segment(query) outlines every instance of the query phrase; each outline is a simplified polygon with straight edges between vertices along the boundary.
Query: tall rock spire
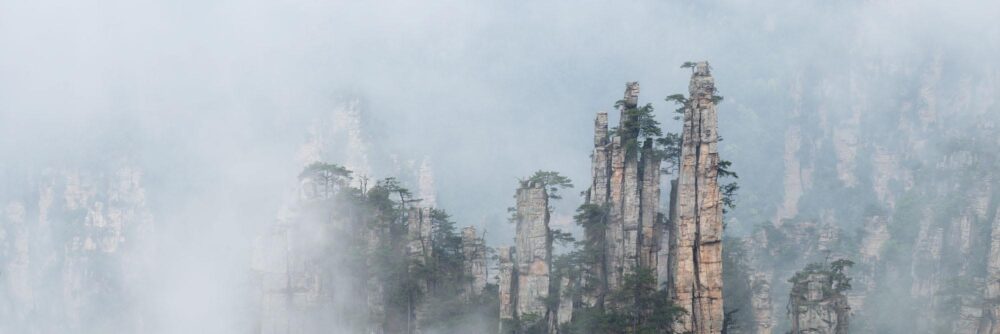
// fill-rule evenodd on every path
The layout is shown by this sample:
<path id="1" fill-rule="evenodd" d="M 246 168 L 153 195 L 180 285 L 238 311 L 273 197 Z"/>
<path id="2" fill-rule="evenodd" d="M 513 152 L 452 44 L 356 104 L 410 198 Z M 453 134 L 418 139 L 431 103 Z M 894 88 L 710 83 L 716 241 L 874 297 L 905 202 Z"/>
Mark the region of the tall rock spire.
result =
<path id="1" fill-rule="evenodd" d="M 700 334 L 721 333 L 723 324 L 722 277 L 722 212 L 720 192 L 718 184 L 717 117 L 715 104 L 713 98 L 715 91 L 714 81 L 707 62 L 700 62 L 695 67 L 689 87 L 690 96 L 685 109 L 676 206 L 677 221 L 672 224 L 672 248 L 671 267 L 672 281 L 670 285 L 674 304 L 687 310 L 675 327 L 675 331 Z"/>
<path id="2" fill-rule="evenodd" d="M 619 102 L 620 122 L 616 132 L 609 131 L 607 113 L 598 113 L 595 122 L 594 150 L 592 156 L 592 180 L 586 202 L 602 211 L 603 222 L 595 226 L 606 226 L 601 230 L 589 228 L 585 231 L 588 244 L 600 248 L 595 263 L 590 263 L 583 284 L 587 286 L 588 293 L 583 298 L 584 303 L 590 306 L 601 304 L 608 293 L 620 289 L 626 276 L 636 272 L 637 268 L 644 267 L 656 273 L 660 218 L 659 202 L 660 190 L 659 168 L 661 160 L 654 151 L 652 141 L 648 139 L 640 144 L 638 101 L 640 87 L 637 82 L 627 82 L 623 99 Z"/>
<path id="3" fill-rule="evenodd" d="M 435 182 L 432 164 L 429 157 L 425 157 L 422 162 L 419 168 L 417 178 L 419 194 L 422 201 L 421 205 L 428 207 L 437 207 L 437 201 L 436 203 L 437 194 L 435 188 Z"/>
<path id="4" fill-rule="evenodd" d="M 464 258 L 464 273 L 471 279 L 466 287 L 466 293 L 467 297 L 475 296 L 481 294 L 487 283 L 486 248 L 483 238 L 479 237 L 475 227 L 471 226 L 462 229 L 462 246 Z"/>
<path id="5" fill-rule="evenodd" d="M 407 213 L 407 225 L 408 231 L 407 240 L 408 242 L 407 247 L 410 260 L 410 273 L 412 274 L 418 271 L 420 267 L 425 265 L 431 261 L 433 255 L 432 234 L 432 208 L 410 207 Z M 408 323 L 412 333 L 422 333 L 421 325 L 426 314 L 427 303 L 419 302 L 412 311 L 412 319 Z M 418 279 L 417 286 L 421 295 L 425 295 L 429 292 L 430 283 L 425 279 Z"/>
<path id="6" fill-rule="evenodd" d="M 510 328 L 515 318 L 515 312 L 517 292 L 515 266 L 514 264 L 513 251 L 510 247 L 497 247 L 498 263 L 498 297 L 500 301 L 499 313 L 500 325 L 499 332 L 501 334 L 514 332 L 517 328 Z"/>
<path id="7" fill-rule="evenodd" d="M 549 229 L 548 196 L 544 185 L 540 183 L 528 182 L 517 191 L 516 259 L 517 267 L 517 305 L 516 310 L 519 317 L 531 314 L 541 318 L 545 317 L 548 311 L 544 301 L 549 295 L 549 275 L 552 249 Z"/>
<path id="8" fill-rule="evenodd" d="M 550 309 L 546 302 L 550 294 L 550 270 L 552 258 L 552 240 L 549 225 L 548 196 L 544 183 L 523 180 L 516 194 L 516 247 L 512 249 L 505 247 L 498 248 L 499 266 L 498 278 L 500 306 L 500 333 L 515 333 L 531 328 L 540 328 L 556 318 L 555 309 Z"/>
<path id="9" fill-rule="evenodd" d="M 610 174 L 611 170 L 609 129 L 608 128 L 608 114 L 600 111 L 595 118 L 595 127 L 594 150 L 592 154 L 592 183 L 587 194 L 587 203 L 603 208 L 607 207 L 610 196 Z M 606 252 L 603 247 L 600 252 L 595 252 L 595 263 L 589 263 L 587 268 L 588 274 L 583 277 L 583 284 L 590 287 L 583 297 L 583 302 L 589 306 L 595 306 L 602 303 L 604 294 L 606 290 Z M 607 230 L 598 226 L 587 227 L 584 234 L 588 245 L 595 247 L 605 246 Z"/>

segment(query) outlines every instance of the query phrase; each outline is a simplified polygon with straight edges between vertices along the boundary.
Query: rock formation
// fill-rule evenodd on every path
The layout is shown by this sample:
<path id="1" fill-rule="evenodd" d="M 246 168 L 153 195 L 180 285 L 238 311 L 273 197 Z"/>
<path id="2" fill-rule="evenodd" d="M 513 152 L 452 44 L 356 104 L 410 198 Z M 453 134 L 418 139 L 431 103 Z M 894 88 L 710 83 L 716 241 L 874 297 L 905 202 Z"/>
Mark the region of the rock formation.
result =
<path id="1" fill-rule="evenodd" d="M 723 231 L 721 199 L 718 181 L 717 118 L 714 100 L 715 87 L 708 63 L 702 62 L 697 64 L 690 83 L 690 96 L 684 111 L 684 121 L 676 206 L 677 221 L 672 223 L 671 264 L 672 280 L 670 284 L 674 304 L 684 308 L 687 312 L 675 327 L 676 332 L 711 333 L 721 333 L 723 323 L 722 276 L 722 235 Z"/>
<path id="2" fill-rule="evenodd" d="M 429 157 L 424 157 L 417 173 L 417 180 L 419 197 L 423 206 L 430 207 L 437 207 L 437 194 L 435 188 L 434 174 L 432 164 Z"/>
<path id="3" fill-rule="evenodd" d="M 369 157 L 369 147 L 373 146 L 365 132 L 365 118 L 366 108 L 362 98 L 355 96 L 341 97 L 330 113 L 324 115 L 327 117 L 314 120 L 307 130 L 307 140 L 299 149 L 297 153 L 297 162 L 301 165 L 305 166 L 318 161 L 337 161 L 360 176 L 369 176 L 373 174 L 372 165 L 380 157 Z"/>
<path id="4" fill-rule="evenodd" d="M 516 255 L 517 296 L 516 309 L 518 318 L 523 318 L 528 316 L 543 319 L 547 316 L 548 310 L 544 300 L 549 297 L 549 275 L 552 247 L 549 227 L 548 196 L 544 185 L 537 183 L 525 183 L 517 190 Z"/>
<path id="5" fill-rule="evenodd" d="M 809 272 L 794 283 L 789 299 L 788 311 L 791 322 L 791 334 L 848 334 L 850 309 L 845 296 L 836 291 L 830 274 L 823 272 Z"/>
<path id="6" fill-rule="evenodd" d="M 499 333 L 503 334 L 512 332 L 517 328 L 511 328 L 515 319 L 516 312 L 517 292 L 516 269 L 514 261 L 513 249 L 509 247 L 497 247 L 498 259 L 498 295 L 500 303 L 499 312 L 500 326 Z"/>
<path id="7" fill-rule="evenodd" d="M 556 312 L 556 317 L 554 323 L 556 327 L 570 322 L 572 319 L 574 307 L 574 300 L 572 295 L 568 293 L 573 287 L 574 281 L 565 276 L 560 279 L 559 288 L 560 293 L 559 298 L 559 303 Z M 558 331 L 550 331 L 555 333 Z"/>
<path id="8" fill-rule="evenodd" d="M 477 235 L 476 228 L 471 226 L 463 228 L 462 233 L 462 246 L 464 258 L 464 272 L 469 282 L 465 289 L 466 296 L 470 297 L 481 294 L 486 285 L 487 281 L 486 247 L 483 239 Z"/>
<path id="9" fill-rule="evenodd" d="M 768 274 L 756 273 L 750 277 L 751 297 L 751 303 L 753 315 L 753 328 L 752 333 L 761 334 L 771 334 L 774 325 L 771 317 L 772 307 L 770 282 L 771 278 Z"/>
<path id="10" fill-rule="evenodd" d="M 145 266 L 149 262 L 150 240 L 153 226 L 153 216 L 147 206 L 142 170 L 128 163 L 114 163 L 104 168 L 47 170 L 40 173 L 30 172 L 25 182 L 16 187 L 5 186 L 6 203 L 0 208 L 0 332 L 22 333 L 37 332 L 82 332 L 99 331 L 122 332 L 144 332 L 143 321 L 147 316 L 131 302 L 135 296 L 130 287 L 148 284 L 150 278 Z"/>
<path id="11" fill-rule="evenodd" d="M 660 157 L 654 153 L 651 139 L 639 144 L 639 132 L 635 128 L 639 118 L 634 111 L 638 106 L 639 84 L 635 82 L 626 83 L 626 89 L 620 108 L 620 124 L 616 133 L 609 133 L 607 113 L 598 113 L 595 122 L 594 150 L 592 156 L 592 181 L 587 194 L 587 202 L 606 211 L 605 229 L 601 231 L 590 230 L 585 237 L 591 244 L 603 246 L 600 258 L 588 268 L 590 281 L 583 283 L 591 286 L 591 294 L 583 297 L 585 304 L 595 306 L 603 301 L 605 295 L 621 286 L 625 276 L 635 272 L 636 268 L 643 267 L 657 272 L 662 220 L 659 209 L 660 193 Z"/>
<path id="12" fill-rule="evenodd" d="M 431 232 L 432 234 L 431 208 L 411 207 L 407 214 L 407 236 L 408 244 L 407 248 L 412 264 L 426 264 L 433 254 L 432 239 Z"/>
<path id="13" fill-rule="evenodd" d="M 413 275 L 432 260 L 433 253 L 432 236 L 432 221 L 431 208 L 411 207 L 408 212 L 407 217 L 407 233 L 410 274 Z M 427 306 L 425 302 L 420 301 L 413 307 L 412 312 L 412 321 L 409 321 L 409 330 L 413 333 L 421 333 L 421 324 L 424 318 Z M 417 280 L 417 288 L 421 296 L 428 294 L 430 283 L 423 279 Z"/>
<path id="14" fill-rule="evenodd" d="M 499 273 L 498 280 L 499 288 L 501 333 L 511 333 L 525 328 L 512 328 L 512 326 L 551 326 L 556 319 L 555 309 L 550 309 L 546 302 L 550 295 L 550 275 L 552 256 L 552 241 L 549 227 L 548 194 L 543 183 L 531 181 L 523 181 L 516 194 L 516 212 L 514 217 L 516 224 L 515 248 L 499 247 Z"/>
<path id="15" fill-rule="evenodd" d="M 987 276 L 985 300 L 983 308 L 981 320 L 978 328 L 978 334 L 1000 334 L 1000 209 L 998 209 L 992 224 L 987 271 Z"/>
<path id="16" fill-rule="evenodd" d="M 271 225 L 254 240 L 254 252 L 251 268 L 259 290 L 259 307 L 256 327 L 259 334 L 307 333 L 319 331 L 324 328 L 345 326 L 350 317 L 384 319 L 385 309 L 381 296 L 383 289 L 378 280 L 351 280 L 341 271 L 330 271 L 331 264 L 342 265 L 346 268 L 353 268 L 346 264 L 344 254 L 328 254 L 324 252 L 330 248 L 329 240 L 334 238 L 345 245 L 356 245 L 354 240 L 371 239 L 372 245 L 357 245 L 362 249 L 376 249 L 382 235 L 373 231 L 358 229 L 357 221 L 351 215 L 332 215 L 343 207 L 322 205 L 329 202 L 326 197 L 309 195 L 292 205 L 288 214 Z M 363 301 L 365 309 L 342 309 L 339 300 Z M 379 332 L 382 321 L 372 321 L 372 333 Z M 329 313 L 337 316 L 317 317 L 317 313 Z M 354 239 L 349 235 L 361 235 L 365 237 Z M 304 182 L 305 187 L 311 187 L 310 182 Z M 303 194 L 320 194 L 308 191 Z"/>

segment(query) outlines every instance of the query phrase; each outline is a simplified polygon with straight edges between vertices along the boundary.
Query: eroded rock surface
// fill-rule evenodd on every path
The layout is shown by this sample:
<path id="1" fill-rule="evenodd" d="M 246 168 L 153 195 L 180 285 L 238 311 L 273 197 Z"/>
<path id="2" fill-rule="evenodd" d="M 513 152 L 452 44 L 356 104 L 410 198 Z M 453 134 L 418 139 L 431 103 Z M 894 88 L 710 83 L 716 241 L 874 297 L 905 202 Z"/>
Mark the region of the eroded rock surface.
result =
<path id="1" fill-rule="evenodd" d="M 722 235 L 723 229 L 721 199 L 718 182 L 717 117 L 713 99 L 715 92 L 714 80 L 707 62 L 697 63 L 690 82 L 688 103 L 685 108 L 676 209 L 677 221 L 672 224 L 671 239 L 671 270 L 672 280 L 670 284 L 674 304 L 684 308 L 686 312 L 675 327 L 675 331 L 698 333 L 721 333 L 723 324 L 722 275 Z"/>

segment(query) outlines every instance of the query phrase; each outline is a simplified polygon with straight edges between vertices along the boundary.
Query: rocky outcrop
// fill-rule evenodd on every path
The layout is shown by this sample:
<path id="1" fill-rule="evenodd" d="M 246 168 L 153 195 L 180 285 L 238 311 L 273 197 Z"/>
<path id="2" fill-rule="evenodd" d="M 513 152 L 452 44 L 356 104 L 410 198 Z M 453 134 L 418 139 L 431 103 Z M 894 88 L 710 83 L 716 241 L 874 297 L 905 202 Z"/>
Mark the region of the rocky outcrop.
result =
<path id="1" fill-rule="evenodd" d="M 407 219 L 407 246 L 409 257 L 409 271 L 412 276 L 423 268 L 432 260 L 433 253 L 432 236 L 432 208 L 412 207 L 408 210 Z M 426 302 L 418 301 L 412 309 L 412 321 L 408 322 L 412 333 L 421 333 L 421 324 L 425 316 L 427 306 Z M 427 295 L 430 283 L 423 279 L 418 279 L 417 282 L 418 295 L 422 296 Z"/>
<path id="2" fill-rule="evenodd" d="M 574 306 L 574 302 L 572 294 L 569 293 L 573 288 L 574 281 L 565 276 L 560 279 L 559 288 L 560 295 L 559 296 L 559 303 L 556 312 L 556 320 L 554 323 L 558 325 L 562 325 L 572 321 Z M 553 331 L 551 332 L 555 333 L 558 331 Z"/>
<path id="3" fill-rule="evenodd" d="M 144 265 L 150 261 L 149 254 L 154 217 L 147 206 L 142 170 L 128 163 L 121 162 L 96 169 L 77 169 L 47 170 L 27 177 L 22 193 L 17 189 L 5 189 L 8 200 L 0 209 L 0 332 L 22 333 L 35 332 L 88 332 L 93 331 L 144 332 L 143 321 L 147 316 L 132 304 L 135 297 L 133 288 L 149 283 L 150 278 Z"/>
<path id="4" fill-rule="evenodd" d="M 786 279 L 809 263 L 845 258 L 846 247 L 841 231 L 831 222 L 818 222 L 807 220 L 786 220 L 783 225 L 769 224 L 759 226 L 747 240 L 746 245 L 749 272 L 750 300 L 754 325 L 757 334 L 778 333 L 788 332 L 790 321 L 786 311 L 788 292 L 792 287 Z"/>
<path id="5" fill-rule="evenodd" d="M 499 333 L 503 334 L 513 332 L 516 328 L 510 328 L 513 324 L 516 313 L 517 291 L 516 269 L 514 261 L 513 249 L 509 247 L 497 247 L 498 259 L 498 276 L 497 280 L 498 286 L 498 298 L 500 302 L 499 312 L 500 326 Z"/>
<path id="6" fill-rule="evenodd" d="M 548 194 L 543 183 L 531 181 L 523 181 L 516 194 L 516 209 L 514 219 L 516 223 L 515 247 L 511 249 L 507 247 L 498 247 L 499 269 L 498 279 L 500 306 L 500 333 L 508 333 L 524 330 L 524 326 L 535 328 L 551 327 L 557 320 L 556 309 L 550 309 L 547 301 L 551 293 L 550 278 L 552 255 L 552 241 L 549 223 Z"/>
<path id="7" fill-rule="evenodd" d="M 322 328 L 343 326 L 352 315 L 365 320 L 366 315 L 378 320 L 384 317 L 385 309 L 381 301 L 382 287 L 377 280 L 358 281 L 348 280 L 342 271 L 334 272 L 329 271 L 330 264 L 343 265 L 343 255 L 338 253 L 328 254 L 329 240 L 335 238 L 346 245 L 353 244 L 353 239 L 345 236 L 353 234 L 354 222 L 347 216 L 334 216 L 333 221 L 329 221 L 330 211 L 319 205 L 325 199 L 313 198 L 295 204 L 285 218 L 278 220 L 254 239 L 251 269 L 257 286 L 259 306 L 256 327 L 258 333 L 267 334 L 305 333 L 318 331 Z M 355 301 L 361 300 L 366 309 L 343 310 L 335 308 L 334 298 Z M 373 332 L 377 332 L 382 322 L 373 322 Z M 329 313 L 337 316 L 317 317 L 312 314 Z M 374 234 L 361 233 L 367 237 L 375 238 Z M 337 287 L 331 282 L 336 282 L 342 286 Z"/>
<path id="8" fill-rule="evenodd" d="M 359 176 L 372 176 L 372 164 L 369 152 L 372 145 L 365 133 L 364 126 L 365 104 L 361 98 L 350 96 L 340 99 L 330 113 L 326 114 L 324 118 L 317 119 L 307 128 L 306 141 L 299 149 L 297 155 L 297 161 L 300 165 L 305 166 L 318 161 L 338 161 Z"/>
<path id="9" fill-rule="evenodd" d="M 846 297 L 836 291 L 830 274 L 823 272 L 809 272 L 795 281 L 790 295 L 788 308 L 791 321 L 791 334 L 848 334 L 850 309 Z"/>
<path id="10" fill-rule="evenodd" d="M 367 305 L 367 333 L 374 334 L 381 334 L 389 332 L 386 327 L 388 320 L 388 310 L 385 302 L 386 296 L 386 286 L 377 272 L 375 272 L 378 264 L 378 257 L 374 255 L 380 252 L 390 251 L 389 232 L 388 223 L 380 221 L 373 226 L 369 226 L 364 229 L 364 244 L 367 256 L 365 257 L 366 277 L 364 285 L 366 292 L 365 296 Z"/>
<path id="11" fill-rule="evenodd" d="M 471 226 L 463 228 L 462 233 L 462 246 L 464 258 L 464 272 L 467 277 L 468 281 L 465 292 L 468 297 L 475 296 L 481 294 L 486 285 L 487 281 L 486 247 L 483 239 L 477 235 L 476 228 Z"/>
<path id="12" fill-rule="evenodd" d="M 987 271 L 986 293 L 982 313 L 981 320 L 978 326 L 978 334 L 1000 334 L 1000 209 L 998 209 L 992 224 Z"/>
<path id="13" fill-rule="evenodd" d="M 525 183 L 517 190 L 516 225 L 516 276 L 517 285 L 516 314 L 519 319 L 529 316 L 544 319 L 548 314 L 548 310 L 544 300 L 549 297 L 549 274 L 551 262 L 552 247 L 549 226 L 548 197 L 545 187 L 540 183 Z"/>
<path id="14" fill-rule="evenodd" d="M 428 207 L 436 207 L 437 203 L 437 194 L 435 188 L 434 174 L 432 164 L 429 157 L 425 157 L 422 162 L 417 173 L 417 181 L 420 199 L 421 199 L 421 205 Z"/>
<path id="15" fill-rule="evenodd" d="M 661 190 L 660 186 L 660 157 L 653 152 L 653 143 L 651 139 L 647 139 L 643 145 L 641 162 L 640 203 L 640 222 L 638 227 L 640 232 L 636 241 L 638 250 L 638 266 L 651 269 L 654 274 L 658 267 L 658 256 L 661 242 L 660 238 L 661 234 L 663 217 L 659 211 Z"/>
<path id="16" fill-rule="evenodd" d="M 348 177 L 337 178 L 328 171 L 307 169 L 308 173 L 299 174 L 299 187 L 277 219 L 254 239 L 251 269 L 257 289 L 258 307 L 255 327 L 257 332 L 263 334 L 307 333 L 320 332 L 327 328 L 362 329 L 370 333 L 383 333 L 386 321 L 385 288 L 375 270 L 378 263 L 372 255 L 385 251 L 397 251 L 384 248 L 389 239 L 388 224 L 349 197 L 353 190 L 348 191 Z M 401 246 L 398 252 L 400 258 L 407 256 L 409 250 L 424 254 L 423 243 L 410 244 L 409 230 L 402 230 Z M 420 212 L 412 212 L 417 220 L 415 235 L 420 236 Z M 355 250 L 353 254 L 336 250 Z"/>
<path id="17" fill-rule="evenodd" d="M 594 149 L 592 155 L 592 182 L 587 193 L 587 200 L 589 204 L 597 205 L 603 210 L 607 210 L 610 197 L 611 160 L 611 142 L 608 129 L 608 114 L 603 112 L 597 114 L 595 121 Z M 597 226 L 585 229 L 585 237 L 587 244 L 601 249 L 596 255 L 594 263 L 587 264 L 587 274 L 583 278 L 583 284 L 590 286 L 583 298 L 583 302 L 589 306 L 596 306 L 603 302 L 607 287 L 607 250 L 610 246 L 606 245 L 608 229 Z"/>
<path id="18" fill-rule="evenodd" d="M 783 161 L 784 165 L 783 186 L 783 195 L 782 202 L 777 211 L 774 221 L 780 225 L 784 219 L 792 218 L 798 215 L 798 205 L 803 193 L 805 180 L 808 174 L 804 171 L 798 155 L 802 145 L 802 138 L 801 127 L 793 122 L 786 130 L 784 136 L 784 152 Z M 791 120 L 800 117 L 802 101 L 802 89 L 800 80 L 796 80 L 791 90 L 791 96 L 793 108 L 790 116 Z"/>
<path id="19" fill-rule="evenodd" d="M 660 194 L 660 157 L 654 152 L 652 140 L 639 143 L 639 132 L 634 128 L 639 116 L 634 112 L 638 107 L 639 83 L 631 82 L 626 84 L 624 97 L 620 104 L 620 123 L 615 133 L 609 133 L 607 113 L 598 113 L 595 122 L 594 150 L 592 156 L 592 181 L 587 194 L 587 203 L 606 211 L 603 231 L 587 230 L 585 237 L 590 244 L 601 248 L 601 254 L 595 262 L 588 265 L 588 280 L 583 283 L 591 287 L 582 299 L 586 305 L 595 306 L 604 301 L 604 296 L 620 288 L 626 276 L 635 272 L 638 267 L 648 268 L 655 273 L 658 265 L 662 219 L 659 208 Z"/>
<path id="20" fill-rule="evenodd" d="M 33 311 L 30 305 L 34 305 L 34 288 L 32 282 L 32 276 L 30 244 L 30 238 L 26 216 L 26 209 L 22 201 L 14 201 L 7 204 L 3 211 L 2 222 L 3 226 L 0 230 L 0 247 L 2 247 L 3 269 L 3 294 L 5 302 L 3 306 L 3 316 L 8 321 L 26 321 L 28 314 Z"/>
<path id="21" fill-rule="evenodd" d="M 751 275 L 750 279 L 751 295 L 751 303 L 753 315 L 753 328 L 752 333 L 761 334 L 771 334 L 774 326 L 773 320 L 771 317 L 772 308 L 771 291 L 770 283 L 772 279 L 769 274 L 761 273 L 756 273 Z"/>
<path id="22" fill-rule="evenodd" d="M 408 209 L 407 218 L 407 237 L 408 245 L 407 247 L 411 263 L 415 265 L 422 265 L 427 263 L 433 255 L 432 239 L 431 232 L 432 234 L 431 208 L 412 207 Z"/>
<path id="23" fill-rule="evenodd" d="M 690 95 L 685 109 L 676 206 L 677 221 L 671 224 L 671 294 L 674 304 L 684 308 L 686 312 L 675 327 L 676 332 L 709 333 L 721 333 L 723 324 L 722 276 L 722 235 L 723 229 L 721 200 L 718 182 L 717 117 L 714 99 L 715 87 L 708 62 L 701 62 L 696 65 L 690 84 Z"/>

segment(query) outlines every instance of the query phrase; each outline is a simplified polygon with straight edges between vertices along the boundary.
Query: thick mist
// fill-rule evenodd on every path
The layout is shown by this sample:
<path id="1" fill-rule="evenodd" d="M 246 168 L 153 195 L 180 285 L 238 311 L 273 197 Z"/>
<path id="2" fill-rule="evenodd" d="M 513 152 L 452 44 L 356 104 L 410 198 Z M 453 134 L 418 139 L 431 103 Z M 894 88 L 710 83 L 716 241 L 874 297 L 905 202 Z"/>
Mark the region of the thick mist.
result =
<path id="1" fill-rule="evenodd" d="M 254 238 L 283 211 L 295 192 L 302 148 L 316 124 L 338 125 L 331 114 L 353 99 L 361 101 L 361 125 L 370 171 L 377 178 L 396 176 L 418 188 L 412 173 L 425 159 L 433 167 L 436 202 L 460 224 L 487 229 L 487 245 L 510 244 L 515 229 L 505 220 L 518 180 L 540 169 L 558 171 L 576 183 L 557 204 L 552 227 L 574 230 L 571 216 L 588 184 L 593 118 L 597 111 L 612 111 L 627 81 L 641 82 L 640 104 L 652 103 L 666 131 L 680 131 L 665 96 L 686 91 L 689 71 L 678 66 L 690 60 L 710 60 L 723 101 L 719 106 L 720 155 L 732 162 L 741 184 L 737 207 L 727 215 L 729 234 L 749 235 L 757 223 L 778 220 L 787 209 L 787 129 L 793 124 L 820 124 L 799 131 L 825 133 L 849 123 L 893 141 L 899 117 L 915 119 L 917 114 L 895 113 L 889 100 L 927 103 L 926 87 L 938 87 L 939 111 L 928 116 L 939 133 L 955 133 L 998 120 L 996 97 L 1000 70 L 1000 4 L 988 1 L 714 1 L 542 2 L 530 3 L 439 1 L 432 2 L 264 1 L 102 1 L 94 3 L 0 0 L 0 205 L 17 217 L 22 204 L 28 223 L 39 213 L 40 188 L 50 175 L 90 174 L 96 189 L 110 188 L 123 165 L 138 171 L 144 207 L 152 217 L 150 239 L 128 245 L 140 256 L 133 266 L 139 278 L 125 282 L 133 312 L 143 314 L 141 328 L 154 333 L 244 333 L 252 330 L 254 303 L 249 273 Z M 4 318 L 33 323 L 65 320 L 55 310 L 18 318 L 20 305 L 5 308 Z M 48 299 L 63 287 L 40 284 L 31 297 L 40 305 L 64 305 L 70 301 Z M 920 155 L 944 154 L 949 150 L 932 138 Z M 840 157 L 827 146 L 809 152 L 835 164 Z M 30 262 L 47 261 L 39 242 L 32 241 Z M 81 331 L 97 333 L 108 330 L 84 319 Z M 862 222 L 844 219 L 835 222 L 853 232 Z M 0 304 L 17 304 L 21 297 L 0 293 Z M 110 307 L 91 311 L 109 316 L 125 311 Z M 66 227 L 54 218 L 45 228 L 57 232 Z"/>

